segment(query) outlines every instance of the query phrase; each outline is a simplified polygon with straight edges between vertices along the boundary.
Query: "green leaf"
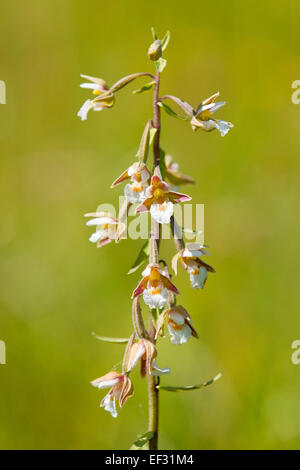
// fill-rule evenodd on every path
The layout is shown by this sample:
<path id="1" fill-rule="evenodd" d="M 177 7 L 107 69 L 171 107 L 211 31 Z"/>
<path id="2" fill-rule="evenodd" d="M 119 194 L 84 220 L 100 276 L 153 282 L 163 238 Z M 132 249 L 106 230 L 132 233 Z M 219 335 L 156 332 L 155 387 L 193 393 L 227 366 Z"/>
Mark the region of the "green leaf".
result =
<path id="1" fill-rule="evenodd" d="M 154 41 L 155 40 L 159 39 L 158 38 L 158 37 L 154 28 L 155 27 L 151 27 L 151 30 Z"/>
<path id="2" fill-rule="evenodd" d="M 185 121 L 188 120 L 187 118 L 178 114 L 171 108 L 169 106 L 162 102 L 158 102 L 158 104 L 165 112 L 173 117 L 174 117 L 178 119 L 185 120 Z"/>
<path id="3" fill-rule="evenodd" d="M 140 450 L 154 437 L 154 433 L 152 432 L 148 432 L 144 434 L 140 436 L 139 436 L 130 449 L 131 450 Z M 145 448 L 144 450 L 146 450 Z"/>
<path id="4" fill-rule="evenodd" d="M 167 32 L 161 41 L 161 45 L 162 51 L 164 51 L 168 45 L 168 44 L 170 40 L 170 33 L 168 30 Z"/>
<path id="5" fill-rule="evenodd" d="M 166 170 L 165 157 L 165 153 L 163 149 L 161 147 L 160 150 L 160 169 L 163 181 L 165 178 Z"/>
<path id="6" fill-rule="evenodd" d="M 134 263 L 130 269 L 127 274 L 131 274 L 138 270 L 145 262 L 148 259 L 150 250 L 150 242 L 151 241 L 147 240 L 142 247 L 139 253 L 137 258 Z"/>
<path id="7" fill-rule="evenodd" d="M 152 145 L 155 135 L 157 131 L 157 128 L 152 127 L 150 130 L 150 136 L 149 141 L 150 145 Z"/>
<path id="8" fill-rule="evenodd" d="M 158 385 L 156 388 L 160 390 L 170 391 L 172 392 L 187 391 L 201 389 L 210 385 L 218 380 L 222 375 L 222 373 L 219 373 L 212 379 L 208 381 L 201 384 L 194 385 L 182 387 L 168 386 L 164 386 Z"/>
<path id="9" fill-rule="evenodd" d="M 162 58 L 161 56 L 159 59 L 155 61 L 155 66 L 158 72 L 159 70 L 160 74 L 164 69 L 167 63 L 167 60 Z"/>
<path id="10" fill-rule="evenodd" d="M 116 338 L 100 336 L 96 335 L 93 331 L 92 333 L 92 337 L 93 336 L 97 339 L 101 341 L 112 343 L 116 343 L 123 344 L 128 342 L 129 340 L 129 338 Z"/>
<path id="11" fill-rule="evenodd" d="M 152 81 L 148 83 L 143 86 L 139 89 L 135 90 L 131 93 L 136 94 L 142 93 L 148 90 L 150 90 L 155 83 L 156 82 Z"/>

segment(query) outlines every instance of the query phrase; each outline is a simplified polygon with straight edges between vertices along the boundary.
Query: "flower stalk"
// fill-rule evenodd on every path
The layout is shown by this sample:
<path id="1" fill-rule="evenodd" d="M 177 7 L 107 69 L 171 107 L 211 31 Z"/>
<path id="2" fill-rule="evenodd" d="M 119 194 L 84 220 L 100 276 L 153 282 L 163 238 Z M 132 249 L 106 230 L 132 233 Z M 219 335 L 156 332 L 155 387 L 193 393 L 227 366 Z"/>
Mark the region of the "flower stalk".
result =
<path id="1" fill-rule="evenodd" d="M 154 435 L 149 441 L 149 450 L 158 450 L 158 435 L 159 413 L 159 390 L 156 385 L 159 385 L 159 377 L 155 377 L 151 375 L 148 375 L 148 414 L 149 418 L 148 425 L 148 431 Z M 153 147 L 154 163 L 154 167 L 159 167 L 160 163 L 160 133 L 161 129 L 160 118 L 160 109 L 158 105 L 160 80 L 160 73 L 158 70 L 155 77 L 155 83 L 153 95 L 153 127 L 157 130 L 154 137 Z M 159 256 L 160 236 L 161 231 L 159 223 L 155 220 L 152 219 L 152 228 L 150 246 L 150 251 L 149 264 L 154 263 L 158 263 Z M 153 322 L 152 316 L 150 314 L 149 323 L 149 336 L 155 345 L 156 330 Z"/>

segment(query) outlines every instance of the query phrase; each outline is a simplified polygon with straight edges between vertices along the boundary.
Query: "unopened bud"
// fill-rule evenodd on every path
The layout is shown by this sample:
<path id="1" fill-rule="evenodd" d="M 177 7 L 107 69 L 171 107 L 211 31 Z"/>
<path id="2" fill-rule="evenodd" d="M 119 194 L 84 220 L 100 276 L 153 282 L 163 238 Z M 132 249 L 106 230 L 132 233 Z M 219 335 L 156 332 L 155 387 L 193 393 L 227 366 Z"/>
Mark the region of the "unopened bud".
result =
<path id="1" fill-rule="evenodd" d="M 150 59 L 150 60 L 155 61 L 159 59 L 162 55 L 161 41 L 157 39 L 151 45 L 148 50 L 148 55 Z"/>

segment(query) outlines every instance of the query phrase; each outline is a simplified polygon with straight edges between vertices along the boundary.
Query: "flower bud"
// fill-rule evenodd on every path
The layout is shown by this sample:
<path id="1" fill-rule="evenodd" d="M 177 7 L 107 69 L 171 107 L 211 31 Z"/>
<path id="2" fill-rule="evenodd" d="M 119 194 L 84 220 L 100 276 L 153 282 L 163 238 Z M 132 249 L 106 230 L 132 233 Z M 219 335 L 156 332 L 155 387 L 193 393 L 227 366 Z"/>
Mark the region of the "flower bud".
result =
<path id="1" fill-rule="evenodd" d="M 161 41 L 157 39 L 151 45 L 148 50 L 148 57 L 151 59 L 149 60 L 155 61 L 159 59 L 162 55 Z"/>

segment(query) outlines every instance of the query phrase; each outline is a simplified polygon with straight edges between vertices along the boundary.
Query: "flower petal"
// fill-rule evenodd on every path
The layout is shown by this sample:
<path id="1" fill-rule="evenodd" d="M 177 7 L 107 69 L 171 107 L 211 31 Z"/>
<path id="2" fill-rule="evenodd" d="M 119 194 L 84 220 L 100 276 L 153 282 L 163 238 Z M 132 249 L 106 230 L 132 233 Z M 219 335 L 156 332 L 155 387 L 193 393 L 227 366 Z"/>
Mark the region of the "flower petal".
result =
<path id="1" fill-rule="evenodd" d="M 177 329 L 172 327 L 172 323 L 168 323 L 168 331 L 169 329 L 171 343 L 177 345 L 181 345 L 185 343 L 190 339 L 192 332 L 190 327 L 186 324 L 185 324 L 180 328 Z"/>
<path id="2" fill-rule="evenodd" d="M 165 276 L 162 275 L 161 278 L 162 282 L 164 286 L 164 287 L 173 292 L 177 295 L 179 295 L 179 292 L 175 285 Z"/>
<path id="3" fill-rule="evenodd" d="M 125 375 L 124 378 L 123 385 L 119 398 L 119 403 L 120 407 L 124 407 L 123 406 L 128 399 L 133 396 L 134 392 L 133 389 L 133 385 L 131 381 L 127 375 Z"/>
<path id="4" fill-rule="evenodd" d="M 163 375 L 170 374 L 170 368 L 167 368 L 169 367 L 163 369 L 159 368 L 156 362 L 156 360 L 153 360 L 152 364 L 152 368 L 151 375 L 154 376 L 159 376 Z"/>
<path id="5" fill-rule="evenodd" d="M 84 83 L 80 84 L 81 89 L 82 88 L 96 90 L 100 92 L 103 92 L 103 88 L 98 84 L 94 83 Z"/>
<path id="6" fill-rule="evenodd" d="M 101 86 L 104 90 L 108 90 L 109 89 L 106 83 L 103 79 L 90 76 L 82 74 L 80 75 L 83 79 L 84 78 Z"/>
<path id="7" fill-rule="evenodd" d="M 118 221 L 110 217 L 100 217 L 89 220 L 86 224 L 88 226 L 90 226 L 108 224 L 117 225 L 118 223 Z"/>
<path id="8" fill-rule="evenodd" d="M 107 230 L 101 230 L 103 229 L 99 230 L 98 230 L 91 235 L 89 239 L 92 243 L 96 243 L 102 239 L 107 237 Z"/>
<path id="9" fill-rule="evenodd" d="M 172 259 L 172 263 L 171 263 L 173 271 L 174 271 L 177 276 L 177 268 L 178 260 L 182 253 L 180 250 L 177 254 L 176 253 Z"/>
<path id="10" fill-rule="evenodd" d="M 144 290 L 143 295 L 144 302 L 151 308 L 157 308 L 161 309 L 162 308 L 167 304 L 168 300 L 168 291 L 167 289 L 163 287 L 159 293 L 154 293 L 149 289 Z"/>
<path id="11" fill-rule="evenodd" d="M 126 198 L 129 202 L 133 204 L 138 203 L 142 203 L 146 198 L 145 191 L 146 190 L 142 189 L 139 191 L 134 190 L 135 184 L 127 184 L 124 189 L 124 194 Z"/>
<path id="12" fill-rule="evenodd" d="M 199 274 L 194 274 L 190 273 L 190 275 L 191 287 L 194 288 L 203 289 L 207 279 L 207 269 L 201 266 Z"/>
<path id="13" fill-rule="evenodd" d="M 118 372 L 114 371 L 111 371 L 105 375 L 96 379 L 91 382 L 92 386 L 96 387 L 100 389 L 112 387 L 113 386 L 122 380 L 123 380 L 123 375 Z"/>
<path id="14" fill-rule="evenodd" d="M 150 208 L 154 199 L 153 196 L 151 196 L 144 200 L 136 209 L 136 214 L 144 212 L 149 211 Z"/>
<path id="15" fill-rule="evenodd" d="M 154 220 L 161 224 L 166 224 L 170 223 L 170 219 L 173 214 L 173 203 L 170 201 L 166 201 L 161 204 L 153 203 L 152 204 L 150 210 L 151 215 Z"/>
<path id="16" fill-rule="evenodd" d="M 130 372 L 136 365 L 140 359 L 144 356 L 145 352 L 146 352 L 144 343 L 140 340 L 139 342 L 133 344 L 129 353 L 128 357 L 127 368 L 126 372 Z"/>
<path id="17" fill-rule="evenodd" d="M 149 276 L 145 276 L 140 282 L 134 291 L 132 295 L 132 298 L 134 298 L 142 294 L 144 291 L 146 289 L 149 278 Z"/>
<path id="18" fill-rule="evenodd" d="M 216 123 L 216 127 L 219 131 L 222 137 L 223 137 L 229 132 L 230 128 L 234 127 L 234 125 L 230 122 L 229 122 L 222 120 L 216 120 L 215 123 Z"/>
<path id="19" fill-rule="evenodd" d="M 91 108 L 93 108 L 93 102 L 89 99 L 84 102 L 84 103 L 81 107 L 77 114 L 81 119 L 81 120 L 85 120 L 87 119 L 87 115 Z"/>
<path id="20" fill-rule="evenodd" d="M 128 169 L 126 170 L 111 184 L 111 188 L 112 188 L 126 180 L 129 179 L 130 175 L 129 176 L 129 171 Z"/>
<path id="21" fill-rule="evenodd" d="M 192 198 L 188 195 L 176 192 L 171 191 L 167 193 L 167 197 L 174 203 L 179 203 L 187 201 L 190 201 Z"/>
<path id="22" fill-rule="evenodd" d="M 100 406 L 100 407 L 104 407 L 104 409 L 110 413 L 112 417 L 116 418 L 118 415 L 118 413 L 116 407 L 116 398 L 110 391 L 104 398 L 101 403 Z"/>
<path id="23" fill-rule="evenodd" d="M 106 245 L 107 244 L 108 244 L 113 240 L 110 238 L 105 238 L 101 240 L 97 243 L 97 247 L 99 248 Z"/>

